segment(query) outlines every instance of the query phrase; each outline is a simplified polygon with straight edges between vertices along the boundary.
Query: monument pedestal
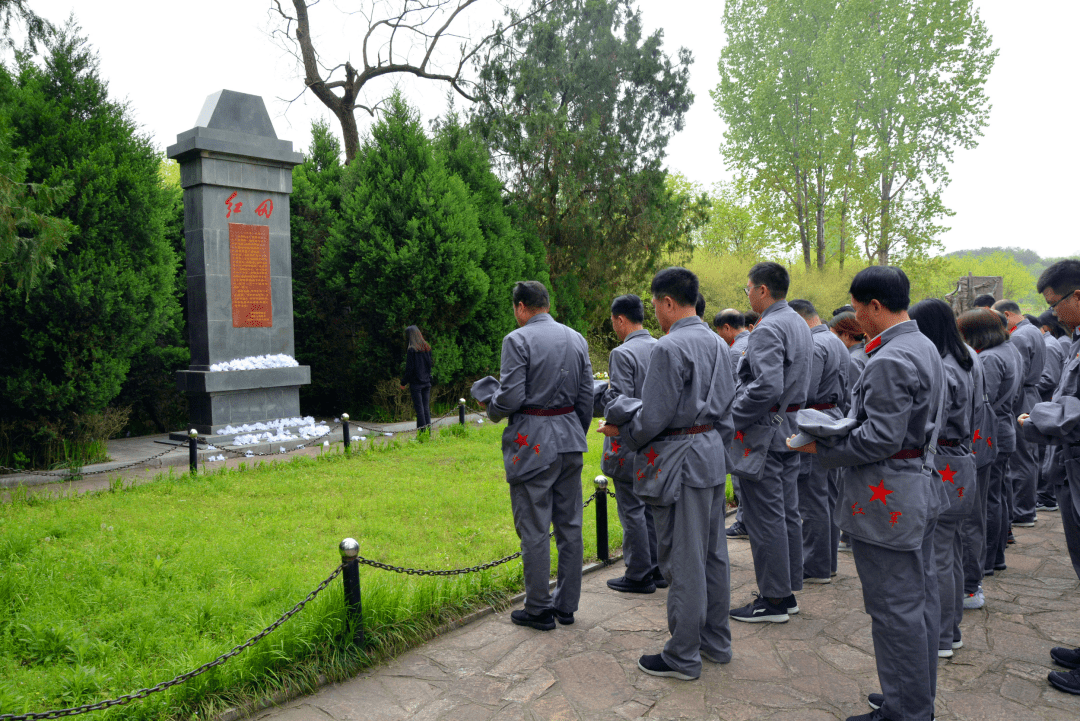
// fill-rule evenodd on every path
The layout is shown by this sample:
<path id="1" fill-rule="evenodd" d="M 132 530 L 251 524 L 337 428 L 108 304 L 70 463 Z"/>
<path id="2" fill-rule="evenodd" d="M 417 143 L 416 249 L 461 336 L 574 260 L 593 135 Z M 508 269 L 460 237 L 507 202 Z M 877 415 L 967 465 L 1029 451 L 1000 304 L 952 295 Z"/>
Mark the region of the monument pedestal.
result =
<path id="1" fill-rule="evenodd" d="M 236 426 L 301 416 L 298 393 L 300 386 L 310 383 L 310 366 L 234 371 L 180 371 L 177 375 L 178 388 L 189 395 L 191 427 L 203 435 L 213 435 L 217 429 L 229 425 Z"/>

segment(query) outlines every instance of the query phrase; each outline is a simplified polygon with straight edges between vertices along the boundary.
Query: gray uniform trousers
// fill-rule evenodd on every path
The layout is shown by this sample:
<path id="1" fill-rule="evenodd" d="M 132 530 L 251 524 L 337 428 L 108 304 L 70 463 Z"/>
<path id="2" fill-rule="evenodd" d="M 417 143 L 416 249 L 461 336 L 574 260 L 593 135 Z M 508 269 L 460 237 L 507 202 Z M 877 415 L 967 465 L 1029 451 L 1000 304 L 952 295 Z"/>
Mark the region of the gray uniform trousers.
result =
<path id="1" fill-rule="evenodd" d="M 746 520 L 745 524 L 749 537 L 759 594 L 767 598 L 784 598 L 803 587 L 802 536 L 802 522 L 799 514 L 798 479 L 801 464 L 799 454 L 768 451 L 765 462 L 766 466 L 763 478 L 759 481 L 742 480 L 742 502 L 745 507 Z"/>
<path id="2" fill-rule="evenodd" d="M 934 554 L 938 580 L 940 613 L 938 649 L 951 649 L 952 642 L 961 640 L 960 623 L 963 616 L 963 593 L 964 577 L 962 559 L 962 544 L 961 527 L 964 517 L 956 515 L 942 515 L 938 517 L 934 540 Z"/>
<path id="3" fill-rule="evenodd" d="M 743 509 L 741 487 L 742 480 L 737 476 L 731 474 L 730 479 L 735 497 L 737 498 L 739 504 L 736 509 L 735 521 L 741 523 L 743 522 Z"/>
<path id="4" fill-rule="evenodd" d="M 627 579 L 640 581 L 651 575 L 658 565 L 657 539 L 652 509 L 634 493 L 632 481 L 613 479 L 614 490 L 616 497 L 618 515 L 623 531 L 623 553 Z"/>
<path id="5" fill-rule="evenodd" d="M 1063 529 L 1070 558 L 1075 573 L 1080 579 L 1080 485 L 1074 481 L 1071 485 L 1067 477 L 1056 484 L 1055 490 L 1061 516 Z"/>
<path id="6" fill-rule="evenodd" d="M 963 591 L 966 596 L 975 593 L 982 581 L 987 564 L 987 502 L 989 491 L 990 478 L 994 464 L 991 463 L 977 469 L 976 497 L 969 514 L 961 523 L 963 570 L 964 574 Z"/>
<path id="7" fill-rule="evenodd" d="M 832 471 L 822 467 L 815 456 L 807 455 L 802 465 L 804 471 L 798 476 L 797 493 L 802 529 L 802 551 L 803 577 L 826 579 L 831 577 L 836 545 L 829 546 L 833 538 L 832 510 L 836 503 L 830 505 L 829 480 Z"/>
<path id="8" fill-rule="evenodd" d="M 667 599 L 668 624 L 671 635 L 661 654 L 665 664 L 678 671 L 696 678 L 701 672 L 701 650 L 719 662 L 728 662 L 732 656 L 729 612 L 730 608 L 730 572 L 724 523 L 725 485 L 706 488 L 682 486 L 680 499 L 672 506 L 652 506 L 656 524 L 660 570 L 670 583 Z"/>
<path id="9" fill-rule="evenodd" d="M 939 610 L 936 568 L 932 558 L 936 522 L 932 520 L 927 523 L 921 549 L 913 551 L 898 551 L 867 543 L 851 536 L 854 560 L 862 586 L 865 608 L 872 620 L 872 632 L 879 682 L 884 697 L 883 712 L 889 721 L 928 721 L 932 717 L 936 695 Z"/>
<path id="10" fill-rule="evenodd" d="M 535 615 L 552 608 L 565 613 L 576 613 L 580 597 L 583 561 L 581 472 L 583 467 L 582 452 L 559 453 L 557 459 L 548 469 L 525 482 L 510 485 L 511 504 L 516 532 L 521 540 L 522 559 L 526 597 L 524 607 L 527 612 Z M 550 551 L 549 528 L 554 525 L 556 545 L 558 553 L 557 580 L 554 596 L 550 591 Z"/>
<path id="11" fill-rule="evenodd" d="M 1047 446 L 1035 445 L 1038 468 L 1038 480 L 1036 500 L 1037 504 L 1051 506 L 1056 505 L 1055 498 L 1055 486 L 1057 482 L 1054 478 L 1055 466 L 1052 459 L 1053 449 Z"/>
<path id="12" fill-rule="evenodd" d="M 1009 512 L 1007 500 L 1008 491 L 1007 484 L 1007 476 L 1012 454 L 999 452 L 997 459 L 991 466 L 992 470 L 989 477 L 987 507 L 986 554 L 984 572 L 991 572 L 995 566 L 1005 565 L 1004 555 L 1010 526 Z"/>
<path id="13" fill-rule="evenodd" d="M 839 496 L 839 487 L 840 475 L 843 471 L 842 467 L 829 470 L 828 481 L 829 507 L 832 511 L 830 533 L 830 568 L 831 574 L 836 574 L 838 570 L 838 554 L 841 531 L 835 520 L 838 512 L 837 503 Z"/>
<path id="14" fill-rule="evenodd" d="M 1015 450 L 1011 457 L 1007 479 L 1009 489 L 1011 494 L 1008 500 L 1012 514 L 1008 519 L 1009 523 L 1022 522 L 1030 522 L 1036 520 L 1036 491 L 1039 473 L 1037 458 L 1038 445 L 1025 439 L 1021 433 L 1017 433 Z M 1025 386 L 1023 392 L 1028 399 L 1024 406 L 1024 412 L 1028 412 L 1035 403 L 1039 402 L 1039 398 L 1033 387 Z"/>

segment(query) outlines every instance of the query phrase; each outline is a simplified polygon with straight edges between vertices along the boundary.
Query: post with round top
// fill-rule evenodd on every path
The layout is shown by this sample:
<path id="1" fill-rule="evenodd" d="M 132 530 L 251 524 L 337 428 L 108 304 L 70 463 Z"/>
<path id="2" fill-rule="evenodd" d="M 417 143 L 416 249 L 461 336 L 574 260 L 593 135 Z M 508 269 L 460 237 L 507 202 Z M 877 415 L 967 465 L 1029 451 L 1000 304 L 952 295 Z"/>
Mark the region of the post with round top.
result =
<path id="1" fill-rule="evenodd" d="M 358 557 L 359 553 L 359 544 L 354 538 L 345 538 L 339 545 L 339 550 L 344 567 L 342 573 L 346 611 L 346 634 L 350 634 L 355 645 L 359 647 L 364 647 L 364 633 Z"/>
<path id="2" fill-rule="evenodd" d="M 460 425 L 464 426 L 466 421 L 465 416 L 466 416 L 465 403 L 466 403 L 465 398 L 459 398 L 459 406 L 458 410 L 459 414 L 459 421 Z"/>
<path id="3" fill-rule="evenodd" d="M 608 535 L 607 492 L 608 479 L 604 475 L 599 475 L 594 478 L 595 494 L 596 518 L 597 550 L 598 559 L 606 564 L 609 560 Z"/>
<path id="4" fill-rule="evenodd" d="M 349 415 L 344 412 L 341 416 L 343 431 L 344 450 L 347 454 L 350 449 L 350 436 Z"/>
<path id="5" fill-rule="evenodd" d="M 196 429 L 191 429 L 189 432 L 189 456 L 190 474 L 194 476 L 197 472 L 197 465 L 198 461 L 197 452 L 197 445 L 198 433 Z"/>

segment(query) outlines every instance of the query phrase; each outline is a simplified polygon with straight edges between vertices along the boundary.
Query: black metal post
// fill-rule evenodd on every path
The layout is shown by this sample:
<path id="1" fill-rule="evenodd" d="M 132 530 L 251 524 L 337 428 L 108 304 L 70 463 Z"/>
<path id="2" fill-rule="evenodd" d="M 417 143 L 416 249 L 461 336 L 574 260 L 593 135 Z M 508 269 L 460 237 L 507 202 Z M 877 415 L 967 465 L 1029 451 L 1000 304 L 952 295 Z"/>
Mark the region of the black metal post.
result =
<path id="1" fill-rule="evenodd" d="M 465 418 L 466 414 L 465 403 L 466 402 L 464 398 L 459 398 L 459 421 L 460 425 L 464 426 L 466 421 Z"/>
<path id="2" fill-rule="evenodd" d="M 195 429 L 191 429 L 189 433 L 189 456 L 190 474 L 194 475 L 197 474 L 198 457 L 197 454 L 197 443 L 198 433 Z"/>
<path id="3" fill-rule="evenodd" d="M 594 484 L 596 492 L 595 500 L 596 514 L 597 554 L 599 560 L 605 563 L 609 562 L 608 531 L 607 498 L 607 488 L 608 480 L 604 475 L 599 475 L 594 478 Z"/>
<path id="4" fill-rule="evenodd" d="M 353 643 L 359 647 L 363 647 L 365 642 L 359 572 L 359 564 L 357 560 L 359 548 L 358 542 L 351 538 L 346 538 L 338 545 L 344 567 L 342 573 L 347 623 L 347 633 L 351 633 Z"/>
<path id="5" fill-rule="evenodd" d="M 350 449 L 350 435 L 349 416 L 346 412 L 341 415 L 343 430 L 344 448 L 347 453 Z"/>

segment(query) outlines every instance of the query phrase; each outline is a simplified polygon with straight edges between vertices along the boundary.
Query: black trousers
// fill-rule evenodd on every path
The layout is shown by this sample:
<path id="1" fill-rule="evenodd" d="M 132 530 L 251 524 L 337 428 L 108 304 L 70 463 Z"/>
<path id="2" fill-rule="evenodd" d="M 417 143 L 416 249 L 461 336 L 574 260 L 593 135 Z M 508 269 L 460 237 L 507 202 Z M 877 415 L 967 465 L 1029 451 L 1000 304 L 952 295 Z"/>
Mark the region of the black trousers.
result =
<path id="1" fill-rule="evenodd" d="M 431 385 L 420 387 L 410 383 L 410 391 L 417 420 L 417 428 L 423 428 L 431 425 L 430 404 Z"/>

